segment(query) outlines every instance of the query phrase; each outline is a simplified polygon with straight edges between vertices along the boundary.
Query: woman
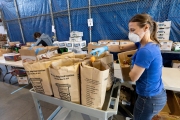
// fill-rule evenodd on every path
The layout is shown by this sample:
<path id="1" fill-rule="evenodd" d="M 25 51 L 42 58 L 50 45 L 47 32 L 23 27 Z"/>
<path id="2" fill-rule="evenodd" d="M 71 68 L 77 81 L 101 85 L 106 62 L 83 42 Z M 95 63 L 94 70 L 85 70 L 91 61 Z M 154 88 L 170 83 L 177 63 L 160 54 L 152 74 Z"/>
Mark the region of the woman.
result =
<path id="1" fill-rule="evenodd" d="M 35 32 L 34 34 L 34 38 L 38 40 L 37 41 L 33 46 L 36 46 L 41 45 L 45 47 L 46 46 L 53 46 L 52 39 L 47 35 L 43 33 L 44 34 L 38 33 L 40 32 Z"/>
<path id="2" fill-rule="evenodd" d="M 160 44 L 156 37 L 157 26 L 155 21 L 147 14 L 138 14 L 131 18 L 129 22 L 129 40 L 134 42 L 134 44 L 131 44 L 123 46 L 116 45 L 110 46 L 106 46 L 99 48 L 96 49 L 91 52 L 91 54 L 95 54 L 97 51 L 99 55 L 108 50 L 112 52 L 119 52 L 137 49 L 137 51 L 132 58 L 133 66 L 129 74 L 130 77 L 133 82 L 137 81 L 136 82 L 136 91 L 138 95 L 138 97 L 136 101 L 133 113 L 134 117 L 134 120 L 150 120 L 154 117 L 153 116 L 157 114 L 162 110 L 166 103 L 167 99 L 166 95 L 166 91 L 164 89 L 164 85 L 163 85 L 161 76 L 162 74 L 162 58 L 160 48 L 159 49 Z"/>

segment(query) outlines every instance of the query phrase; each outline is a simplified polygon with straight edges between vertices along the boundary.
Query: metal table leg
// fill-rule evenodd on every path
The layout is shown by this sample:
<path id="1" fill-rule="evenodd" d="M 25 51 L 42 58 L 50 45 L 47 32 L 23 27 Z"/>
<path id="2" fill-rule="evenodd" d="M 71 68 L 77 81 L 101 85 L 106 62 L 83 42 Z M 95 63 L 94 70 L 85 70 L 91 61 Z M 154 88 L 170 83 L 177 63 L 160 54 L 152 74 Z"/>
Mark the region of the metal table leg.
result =
<path id="1" fill-rule="evenodd" d="M 6 71 L 6 72 L 3 78 L 3 83 L 5 81 L 4 77 L 5 78 L 7 74 L 9 74 L 8 70 L 7 65 L 5 65 Z"/>
<path id="2" fill-rule="evenodd" d="M 44 120 L 43 114 L 41 108 L 40 103 L 38 99 L 36 99 L 36 96 L 35 98 L 33 94 L 32 97 L 33 95 L 33 99 L 37 113 L 39 120 Z"/>

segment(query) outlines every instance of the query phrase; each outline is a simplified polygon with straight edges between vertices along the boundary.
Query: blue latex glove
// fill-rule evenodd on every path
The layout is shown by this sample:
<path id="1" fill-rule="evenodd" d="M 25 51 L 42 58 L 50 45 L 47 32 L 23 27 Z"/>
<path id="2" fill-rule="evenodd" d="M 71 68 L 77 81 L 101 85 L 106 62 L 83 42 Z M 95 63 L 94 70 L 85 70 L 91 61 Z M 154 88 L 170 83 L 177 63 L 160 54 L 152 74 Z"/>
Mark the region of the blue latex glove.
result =
<path id="1" fill-rule="evenodd" d="M 31 43 L 31 47 L 34 47 L 36 45 L 32 44 Z"/>
<path id="2" fill-rule="evenodd" d="M 36 45 L 32 44 L 31 43 L 31 48 L 30 46 L 29 50 L 33 50 L 31 49 Z"/>
<path id="3" fill-rule="evenodd" d="M 28 48 L 28 50 L 32 50 L 33 47 L 29 47 L 31 48 Z"/>
<path id="4" fill-rule="evenodd" d="M 99 56 L 106 51 L 108 51 L 108 46 L 102 46 L 104 47 L 96 48 L 96 49 L 91 51 L 90 54 L 95 55 L 96 55 L 97 51 L 98 52 L 98 56 Z"/>
<path id="5" fill-rule="evenodd" d="M 45 48 L 37 48 L 35 51 L 36 56 L 39 52 L 40 51 L 44 49 Z"/>

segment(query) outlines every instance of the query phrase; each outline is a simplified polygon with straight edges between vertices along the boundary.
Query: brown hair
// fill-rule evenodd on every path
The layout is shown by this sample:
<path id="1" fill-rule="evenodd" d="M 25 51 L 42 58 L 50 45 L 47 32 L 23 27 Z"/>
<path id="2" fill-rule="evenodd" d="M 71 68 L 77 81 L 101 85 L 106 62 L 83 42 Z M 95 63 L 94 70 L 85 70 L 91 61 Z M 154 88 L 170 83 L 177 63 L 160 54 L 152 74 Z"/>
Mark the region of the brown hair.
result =
<path id="1" fill-rule="evenodd" d="M 160 43 L 156 36 L 157 30 L 157 24 L 156 23 L 149 14 L 138 14 L 134 16 L 130 19 L 129 23 L 130 22 L 138 22 L 138 26 L 141 28 L 145 26 L 147 24 L 151 25 L 150 26 L 150 34 L 151 32 L 150 38 L 158 44 L 160 45 Z"/>
<path id="2" fill-rule="evenodd" d="M 34 35 L 34 39 L 36 39 L 36 38 L 41 36 L 41 33 L 37 32 L 35 32 Z"/>

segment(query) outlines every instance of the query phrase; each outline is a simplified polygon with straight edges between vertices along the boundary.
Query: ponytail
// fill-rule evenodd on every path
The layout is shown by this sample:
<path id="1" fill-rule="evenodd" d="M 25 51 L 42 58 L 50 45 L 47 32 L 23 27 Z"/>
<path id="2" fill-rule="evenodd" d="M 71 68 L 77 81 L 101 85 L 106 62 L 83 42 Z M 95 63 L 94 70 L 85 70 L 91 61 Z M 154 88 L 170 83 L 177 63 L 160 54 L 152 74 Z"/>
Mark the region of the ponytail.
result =
<path id="1" fill-rule="evenodd" d="M 157 25 L 155 21 L 151 22 L 153 23 L 152 28 L 153 26 L 152 31 L 150 37 L 153 41 L 154 41 L 160 46 L 162 45 L 160 43 L 156 36 L 157 30 Z"/>

